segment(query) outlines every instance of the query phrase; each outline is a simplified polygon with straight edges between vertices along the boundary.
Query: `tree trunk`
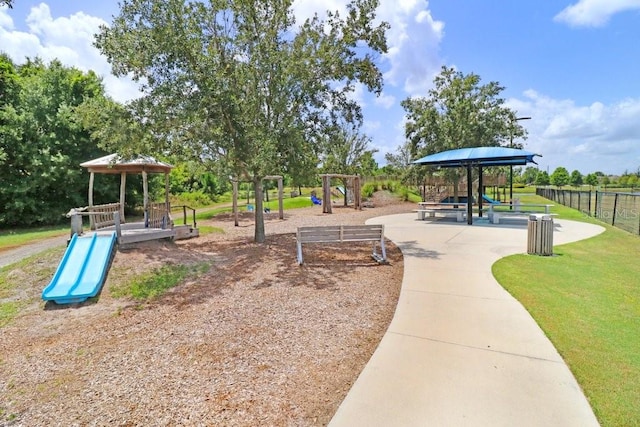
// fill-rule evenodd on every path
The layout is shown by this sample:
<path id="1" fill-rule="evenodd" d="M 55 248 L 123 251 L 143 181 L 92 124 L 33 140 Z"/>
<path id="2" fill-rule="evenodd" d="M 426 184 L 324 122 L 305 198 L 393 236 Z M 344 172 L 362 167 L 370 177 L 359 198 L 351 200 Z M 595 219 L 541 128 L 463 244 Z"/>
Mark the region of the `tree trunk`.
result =
<path id="1" fill-rule="evenodd" d="M 264 215 L 263 210 L 263 198 L 262 179 L 254 177 L 253 182 L 254 186 L 255 198 L 255 228 L 254 241 L 257 243 L 264 243 L 265 239 Z"/>

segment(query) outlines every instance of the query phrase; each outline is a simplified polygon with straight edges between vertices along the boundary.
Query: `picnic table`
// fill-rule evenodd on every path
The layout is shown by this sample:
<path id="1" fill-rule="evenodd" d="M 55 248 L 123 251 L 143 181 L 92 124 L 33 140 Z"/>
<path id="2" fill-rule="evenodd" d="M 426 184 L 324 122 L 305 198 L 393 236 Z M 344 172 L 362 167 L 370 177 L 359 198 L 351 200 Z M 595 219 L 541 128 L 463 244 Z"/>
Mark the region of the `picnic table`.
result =
<path id="1" fill-rule="evenodd" d="M 498 224 L 501 217 L 508 216 L 523 216 L 527 217 L 532 214 L 541 214 L 550 215 L 550 208 L 554 206 L 553 204 L 520 203 L 510 203 L 488 204 L 488 216 L 490 221 L 495 224 Z"/>
<path id="2" fill-rule="evenodd" d="M 418 219 L 423 220 L 428 217 L 435 217 L 437 213 L 445 216 L 454 215 L 458 222 L 463 222 L 466 214 L 466 202 L 418 202 L 418 209 L 413 211 L 418 213 Z"/>

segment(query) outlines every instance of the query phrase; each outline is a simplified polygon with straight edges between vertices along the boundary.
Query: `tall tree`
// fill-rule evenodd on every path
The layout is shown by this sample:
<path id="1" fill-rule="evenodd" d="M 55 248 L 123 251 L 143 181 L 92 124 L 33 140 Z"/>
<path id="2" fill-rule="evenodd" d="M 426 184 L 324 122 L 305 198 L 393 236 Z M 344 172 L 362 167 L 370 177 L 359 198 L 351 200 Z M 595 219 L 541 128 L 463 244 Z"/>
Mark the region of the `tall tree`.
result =
<path id="1" fill-rule="evenodd" d="M 598 185 L 598 177 L 595 173 L 591 173 L 587 175 L 585 179 L 585 183 L 589 185 L 590 187 L 594 187 Z"/>
<path id="2" fill-rule="evenodd" d="M 545 186 L 550 184 L 550 179 L 549 174 L 545 171 L 540 171 L 537 175 L 536 177 L 535 184 L 539 186 Z"/>
<path id="3" fill-rule="evenodd" d="M 359 126 L 354 124 L 343 121 L 337 124 L 327 135 L 321 146 L 321 154 L 320 158 L 323 172 L 352 175 L 357 175 L 370 174 L 372 171 L 373 154 L 377 151 L 370 148 L 370 138 L 360 132 Z M 344 204 L 347 205 L 348 201 L 347 193 L 345 190 L 344 195 Z M 347 186 L 346 180 L 343 179 L 343 187 Z"/>
<path id="4" fill-rule="evenodd" d="M 515 112 L 504 106 L 504 99 L 499 96 L 504 89 L 498 82 L 481 83 L 481 78 L 475 74 L 465 74 L 452 68 L 444 66 L 434 81 L 434 88 L 429 91 L 426 97 L 408 98 L 401 103 L 407 113 L 407 121 L 405 125 L 405 134 L 410 146 L 410 151 L 414 158 L 454 149 L 479 146 L 506 146 L 514 139 L 526 137 L 526 131 L 517 122 Z M 455 169 L 448 169 L 444 175 L 453 183 L 456 194 L 462 171 Z M 514 144 L 514 148 L 519 148 L 521 144 Z"/>
<path id="5" fill-rule="evenodd" d="M 362 120 L 360 108 L 349 95 L 359 81 L 371 91 L 380 92 L 383 78 L 374 61 L 375 55 L 386 52 L 386 23 L 373 24 L 378 0 L 355 0 L 347 6 L 346 18 L 330 12 L 325 21 L 315 16 L 296 28 L 292 10 L 292 0 L 213 0 L 208 2 L 177 0 L 123 0 L 120 12 L 110 27 L 102 27 L 95 44 L 108 58 L 116 75 L 130 74 L 142 84 L 144 95 L 130 105 L 134 116 L 150 128 L 161 144 L 143 147 L 131 145 L 125 148 L 141 151 L 150 148 L 193 156 L 202 161 L 221 160 L 231 174 L 252 180 L 255 190 L 256 202 L 255 240 L 262 243 L 265 238 L 262 205 L 262 180 L 264 176 L 278 173 L 295 161 L 294 157 L 311 152 L 306 146 L 324 133 L 338 115 L 350 121 Z"/>
<path id="6" fill-rule="evenodd" d="M 104 96 L 101 80 L 92 72 L 84 73 L 74 68 L 64 67 L 57 59 L 46 65 L 39 59 L 29 60 L 24 64 L 13 68 L 6 56 L 0 56 L 2 103 L 0 107 L 0 151 L 3 158 L 0 162 L 0 225 L 9 226 L 58 223 L 63 219 L 62 214 L 72 207 L 81 206 L 86 203 L 87 174 L 80 166 L 81 162 L 103 154 L 90 139 L 89 134 L 83 127 L 75 110 L 89 98 Z"/>
<path id="7" fill-rule="evenodd" d="M 583 177 L 581 173 L 577 170 L 573 170 L 570 176 L 570 182 L 572 186 L 577 187 L 583 184 Z"/>
<path id="8" fill-rule="evenodd" d="M 535 183 L 537 175 L 538 175 L 539 171 L 536 167 L 529 166 L 524 169 L 524 170 L 521 176 L 520 175 L 521 182 L 527 185 L 531 185 L 531 184 Z"/>
<path id="9" fill-rule="evenodd" d="M 561 187 L 567 185 L 570 181 L 570 176 L 566 168 L 562 167 L 557 167 L 551 175 L 550 180 L 551 185 L 556 185 L 554 186 Z"/>

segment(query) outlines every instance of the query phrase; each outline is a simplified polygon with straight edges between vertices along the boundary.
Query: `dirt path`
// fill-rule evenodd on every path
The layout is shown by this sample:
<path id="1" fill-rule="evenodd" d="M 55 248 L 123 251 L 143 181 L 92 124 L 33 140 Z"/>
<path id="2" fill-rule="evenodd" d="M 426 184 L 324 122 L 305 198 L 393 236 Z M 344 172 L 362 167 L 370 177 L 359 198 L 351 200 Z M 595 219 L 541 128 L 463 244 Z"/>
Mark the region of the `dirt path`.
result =
<path id="1" fill-rule="evenodd" d="M 35 255 L 50 248 L 65 245 L 68 238 L 65 234 L 64 236 L 60 236 L 46 239 L 12 249 L 8 250 L 0 251 L 0 268 L 13 264 L 20 261 L 25 258 Z"/>

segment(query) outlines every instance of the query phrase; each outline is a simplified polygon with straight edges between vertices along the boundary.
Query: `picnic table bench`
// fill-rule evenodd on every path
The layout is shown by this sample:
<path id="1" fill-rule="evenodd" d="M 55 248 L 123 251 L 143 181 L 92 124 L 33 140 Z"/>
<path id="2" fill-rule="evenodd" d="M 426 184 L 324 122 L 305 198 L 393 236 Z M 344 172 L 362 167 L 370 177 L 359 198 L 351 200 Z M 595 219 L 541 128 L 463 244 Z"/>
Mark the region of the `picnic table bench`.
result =
<path id="1" fill-rule="evenodd" d="M 372 257 L 380 263 L 386 262 L 386 253 L 384 237 L 384 225 L 336 225 L 334 226 L 312 226 L 298 227 L 296 236 L 297 252 L 297 260 L 299 265 L 303 264 L 303 258 L 302 245 L 310 243 L 338 243 L 349 242 L 372 241 L 373 245 Z M 380 243 L 381 253 L 378 255 L 376 245 Z"/>
<path id="2" fill-rule="evenodd" d="M 550 212 L 550 208 L 555 205 L 549 204 L 533 204 L 511 203 L 502 203 L 498 204 L 489 204 L 488 214 L 489 220 L 494 224 L 498 224 L 501 217 L 510 216 L 516 216 L 527 217 L 531 214 L 538 214 L 543 213 L 549 216 Z"/>
<path id="3" fill-rule="evenodd" d="M 419 202 L 418 204 L 419 208 L 413 212 L 417 212 L 419 220 L 423 220 L 428 217 L 435 217 L 436 213 L 446 216 L 453 214 L 458 222 L 463 222 L 466 215 L 466 203 L 460 202 Z"/>

